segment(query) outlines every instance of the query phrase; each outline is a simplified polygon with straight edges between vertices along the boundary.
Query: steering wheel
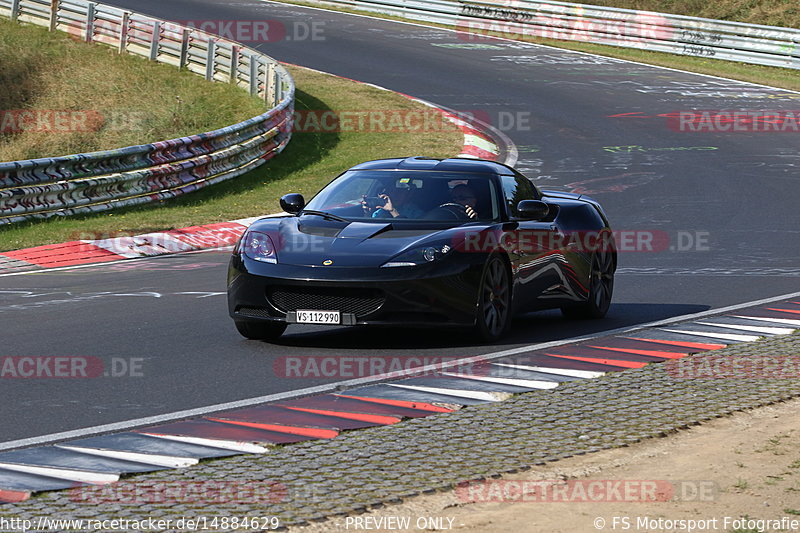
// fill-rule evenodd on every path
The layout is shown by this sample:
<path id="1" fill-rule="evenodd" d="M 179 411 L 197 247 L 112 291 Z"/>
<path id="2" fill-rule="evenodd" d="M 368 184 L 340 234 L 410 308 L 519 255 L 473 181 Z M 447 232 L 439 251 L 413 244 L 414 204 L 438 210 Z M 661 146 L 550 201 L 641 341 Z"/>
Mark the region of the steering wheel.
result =
<path id="1" fill-rule="evenodd" d="M 465 206 L 461 204 L 453 202 L 449 202 L 439 205 L 435 210 L 443 210 L 439 212 L 448 213 L 453 218 L 460 220 L 467 220 L 470 218 L 467 214 Z"/>

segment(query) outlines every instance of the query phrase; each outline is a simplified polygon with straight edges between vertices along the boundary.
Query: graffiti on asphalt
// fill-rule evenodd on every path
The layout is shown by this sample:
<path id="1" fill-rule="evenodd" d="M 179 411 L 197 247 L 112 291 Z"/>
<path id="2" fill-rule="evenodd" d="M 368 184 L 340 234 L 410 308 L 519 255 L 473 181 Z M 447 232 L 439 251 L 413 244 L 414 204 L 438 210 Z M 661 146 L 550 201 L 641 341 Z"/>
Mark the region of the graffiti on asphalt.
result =
<path id="1" fill-rule="evenodd" d="M 227 294 L 225 292 L 199 291 L 164 293 L 155 291 L 117 292 L 108 291 L 81 293 L 68 290 L 59 291 L 32 289 L 0 289 L 0 312 L 9 311 L 15 311 L 94 301 L 102 299 L 138 297 L 158 299 L 167 296 L 184 296 L 199 299 Z M 21 299 L 24 301 L 17 303 L 10 303 Z M 1 305 L 5 302 L 9 303 L 5 305 Z M 40 298 L 52 297 L 45 299 Z"/>
<path id="2" fill-rule="evenodd" d="M 627 189 L 643 185 L 659 179 L 659 175 L 652 172 L 628 172 L 612 176 L 591 179 L 574 182 L 566 184 L 567 189 L 572 193 L 581 194 L 594 194 L 612 192 L 621 192 Z"/>
<path id="3" fill-rule="evenodd" d="M 718 147 L 709 146 L 669 147 L 646 147 L 637 145 L 621 146 L 604 146 L 601 148 L 605 151 L 613 153 L 630 153 L 641 152 L 664 151 L 701 151 L 718 150 Z"/>

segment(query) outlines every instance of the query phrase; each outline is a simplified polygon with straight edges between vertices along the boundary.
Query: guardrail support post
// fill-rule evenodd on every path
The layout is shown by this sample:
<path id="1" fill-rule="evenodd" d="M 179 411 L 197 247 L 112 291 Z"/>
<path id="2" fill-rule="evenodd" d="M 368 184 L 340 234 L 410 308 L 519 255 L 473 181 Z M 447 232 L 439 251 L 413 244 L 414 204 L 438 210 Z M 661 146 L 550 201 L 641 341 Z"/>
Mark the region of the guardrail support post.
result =
<path id="1" fill-rule="evenodd" d="M 57 27 L 59 6 L 60 0 L 51 0 L 50 12 L 49 25 L 49 31 L 54 32 Z"/>
<path id="2" fill-rule="evenodd" d="M 270 105 L 274 105 L 276 93 L 276 69 L 274 63 L 270 62 L 267 66 L 266 72 L 265 91 L 265 101 Z"/>
<path id="3" fill-rule="evenodd" d="M 85 42 L 92 42 L 93 38 L 94 31 L 95 5 L 94 3 L 88 3 L 87 6 L 87 11 L 85 29 L 85 33 L 84 38 Z"/>
<path id="4" fill-rule="evenodd" d="M 184 28 L 182 31 L 181 48 L 179 64 L 179 68 L 183 68 L 187 66 L 188 62 L 188 53 L 190 41 L 190 36 L 191 30 L 188 28 Z"/>
<path id="5" fill-rule="evenodd" d="M 250 94 L 254 96 L 258 94 L 258 82 L 259 64 L 254 54 L 250 54 L 249 57 L 250 64 L 249 79 L 249 90 Z"/>
<path id="6" fill-rule="evenodd" d="M 238 68 L 240 57 L 241 51 L 239 45 L 232 45 L 231 50 L 230 80 L 231 83 L 236 83 L 238 80 Z"/>
<path id="7" fill-rule="evenodd" d="M 121 24 L 119 41 L 118 50 L 119 54 L 124 54 L 127 50 L 127 43 L 130 24 L 130 12 L 124 12 L 121 20 Z"/>
<path id="8" fill-rule="evenodd" d="M 153 26 L 153 33 L 151 41 L 149 60 L 154 61 L 158 58 L 159 46 L 161 35 L 161 21 L 154 21 Z"/>
<path id="9" fill-rule="evenodd" d="M 216 39 L 212 38 L 208 38 L 208 45 L 206 63 L 206 73 L 205 78 L 210 81 L 214 79 L 215 66 L 216 52 Z"/>
<path id="10" fill-rule="evenodd" d="M 12 0 L 11 4 L 11 8 L 10 17 L 12 21 L 16 21 L 18 17 L 19 13 L 19 4 L 20 0 Z"/>

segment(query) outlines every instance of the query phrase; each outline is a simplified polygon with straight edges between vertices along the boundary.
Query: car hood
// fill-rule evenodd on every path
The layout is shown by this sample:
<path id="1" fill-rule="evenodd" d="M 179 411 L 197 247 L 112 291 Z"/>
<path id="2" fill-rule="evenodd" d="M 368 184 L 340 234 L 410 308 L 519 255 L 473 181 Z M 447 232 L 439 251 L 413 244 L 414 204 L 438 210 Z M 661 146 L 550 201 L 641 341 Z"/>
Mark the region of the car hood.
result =
<path id="1" fill-rule="evenodd" d="M 270 234 L 277 249 L 277 257 L 280 264 L 311 266 L 342 267 L 378 267 L 399 254 L 411 249 L 427 245 L 451 244 L 459 238 L 463 240 L 465 225 L 446 227 L 412 223 L 372 222 L 344 222 L 328 220 L 315 216 L 303 216 L 264 220 L 251 229 Z M 469 224 L 470 231 L 481 231 L 486 225 Z"/>

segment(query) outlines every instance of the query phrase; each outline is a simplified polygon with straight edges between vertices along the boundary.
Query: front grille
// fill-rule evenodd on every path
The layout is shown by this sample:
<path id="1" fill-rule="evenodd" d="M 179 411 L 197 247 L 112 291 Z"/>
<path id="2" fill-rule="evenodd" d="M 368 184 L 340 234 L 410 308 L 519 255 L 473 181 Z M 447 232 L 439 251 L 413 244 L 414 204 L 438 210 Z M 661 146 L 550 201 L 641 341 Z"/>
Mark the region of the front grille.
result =
<path id="1" fill-rule="evenodd" d="M 271 316 L 268 309 L 264 308 L 252 307 L 240 307 L 236 309 L 236 313 L 249 316 L 265 318 L 269 318 Z"/>
<path id="2" fill-rule="evenodd" d="M 282 287 L 274 287 L 267 290 L 267 298 L 273 306 L 283 312 L 295 311 L 299 309 L 318 310 L 338 310 L 344 313 L 351 313 L 359 317 L 367 315 L 379 309 L 386 299 L 381 289 L 374 289 L 352 288 L 353 289 L 321 287 L 316 288 Z"/>

